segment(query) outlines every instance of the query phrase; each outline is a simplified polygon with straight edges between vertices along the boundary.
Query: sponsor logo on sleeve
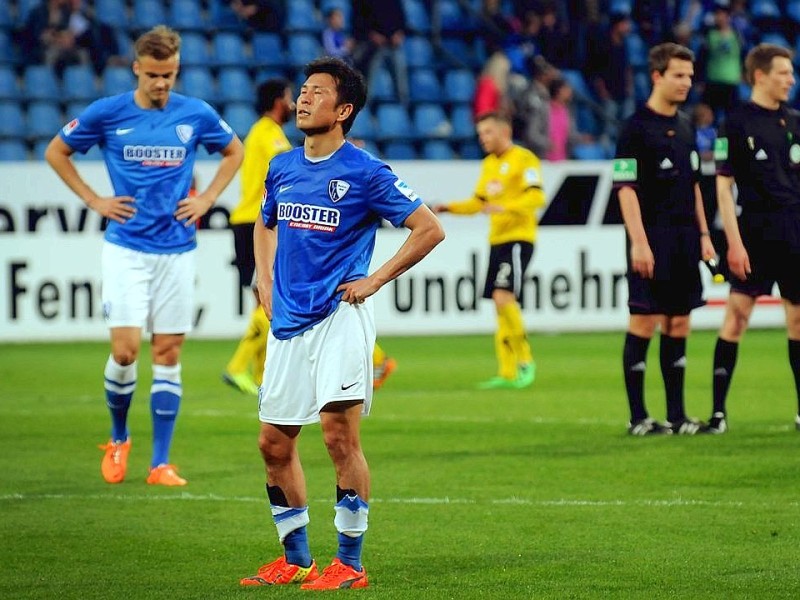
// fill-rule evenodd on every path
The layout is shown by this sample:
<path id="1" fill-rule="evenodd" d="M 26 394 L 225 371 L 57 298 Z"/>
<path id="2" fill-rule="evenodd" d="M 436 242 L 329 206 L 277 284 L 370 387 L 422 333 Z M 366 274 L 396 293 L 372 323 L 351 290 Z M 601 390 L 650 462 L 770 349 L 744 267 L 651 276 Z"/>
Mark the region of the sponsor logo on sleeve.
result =
<path id="1" fill-rule="evenodd" d="M 80 124 L 79 120 L 77 118 L 72 120 L 63 127 L 62 130 L 65 136 L 69 136 Z"/>
<path id="2" fill-rule="evenodd" d="M 523 176 L 527 187 L 536 186 L 541 186 L 541 176 L 537 168 L 530 167 L 530 168 L 525 169 Z"/>
<path id="3" fill-rule="evenodd" d="M 412 189 L 402 180 L 398 178 L 395 182 L 394 185 L 399 192 L 405 196 L 408 200 L 413 202 L 419 198 L 418 194 Z"/>

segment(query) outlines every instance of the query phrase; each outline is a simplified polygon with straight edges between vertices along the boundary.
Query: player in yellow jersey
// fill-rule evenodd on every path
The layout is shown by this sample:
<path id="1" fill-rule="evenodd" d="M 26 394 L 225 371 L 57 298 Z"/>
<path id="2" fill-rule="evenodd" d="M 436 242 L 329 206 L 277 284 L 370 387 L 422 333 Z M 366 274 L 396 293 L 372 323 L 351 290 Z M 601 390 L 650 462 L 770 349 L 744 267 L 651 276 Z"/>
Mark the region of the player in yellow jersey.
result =
<path id="1" fill-rule="evenodd" d="M 482 164 L 481 174 L 474 193 L 470 199 L 433 206 L 434 211 L 465 215 L 482 212 L 490 216 L 489 244 L 490 250 L 489 264 L 483 296 L 494 300 L 497 316 L 497 330 L 495 334 L 495 349 L 498 361 L 498 375 L 478 385 L 483 389 L 518 389 L 530 386 L 535 378 L 535 366 L 528 341 L 519 301 L 524 273 L 532 257 L 537 230 L 537 209 L 544 205 L 540 161 L 532 152 L 513 143 L 511 125 L 507 117 L 496 113 L 489 113 L 479 117 L 476 126 L 480 144 L 487 155 Z"/>

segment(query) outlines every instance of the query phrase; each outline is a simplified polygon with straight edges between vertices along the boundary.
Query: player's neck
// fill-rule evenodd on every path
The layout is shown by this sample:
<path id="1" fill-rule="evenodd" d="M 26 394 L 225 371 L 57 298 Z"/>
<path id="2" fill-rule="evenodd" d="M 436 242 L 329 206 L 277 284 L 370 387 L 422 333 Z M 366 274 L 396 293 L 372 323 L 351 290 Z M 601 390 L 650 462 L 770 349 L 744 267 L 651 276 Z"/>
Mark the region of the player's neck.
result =
<path id="1" fill-rule="evenodd" d="M 671 117 L 676 115 L 678 109 L 678 105 L 665 101 L 655 96 L 651 96 L 648 100 L 646 104 L 648 108 L 657 114 L 664 116 Z"/>
<path id="2" fill-rule="evenodd" d="M 169 94 L 167 94 L 165 102 L 161 105 L 156 105 L 142 92 L 137 88 L 134 92 L 134 101 L 136 105 L 140 108 L 147 110 L 156 109 L 161 109 L 165 107 L 169 100 Z"/>
<path id="3" fill-rule="evenodd" d="M 510 141 L 503 145 L 494 152 L 495 156 L 499 157 L 501 156 L 510 150 L 514 142 Z"/>
<path id="4" fill-rule="evenodd" d="M 345 140 L 339 129 L 333 131 L 315 135 L 306 135 L 304 143 L 304 154 L 310 158 L 330 156 L 344 144 Z"/>
<path id="5" fill-rule="evenodd" d="M 780 106 L 780 101 L 771 97 L 770 95 L 756 88 L 754 88 L 751 95 L 751 102 L 762 108 L 769 110 L 777 110 Z"/>

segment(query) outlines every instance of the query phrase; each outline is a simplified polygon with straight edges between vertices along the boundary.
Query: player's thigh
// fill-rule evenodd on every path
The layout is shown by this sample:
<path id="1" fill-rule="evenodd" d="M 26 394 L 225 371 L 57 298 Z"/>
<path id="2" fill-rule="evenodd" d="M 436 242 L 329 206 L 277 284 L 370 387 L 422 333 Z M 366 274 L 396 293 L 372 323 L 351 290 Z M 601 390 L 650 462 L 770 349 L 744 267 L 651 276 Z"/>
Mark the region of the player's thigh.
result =
<path id="1" fill-rule="evenodd" d="M 155 334 L 183 334 L 191 331 L 193 322 L 194 292 L 196 274 L 195 251 L 191 251 L 175 254 L 153 255 L 153 272 L 149 330 Z"/>
<path id="2" fill-rule="evenodd" d="M 508 291 L 514 294 L 515 298 L 519 301 L 525 272 L 533 255 L 534 245 L 528 242 L 517 241 L 491 246 L 483 297 L 492 298 L 494 291 L 499 289 Z"/>
<path id="3" fill-rule="evenodd" d="M 776 272 L 776 278 L 782 298 L 793 305 L 800 305 L 800 232 L 790 231 L 784 247 L 780 252 L 781 256 L 774 257 Z"/>
<path id="4" fill-rule="evenodd" d="M 101 259 L 103 315 L 109 328 L 133 327 L 142 328 L 146 326 L 150 302 L 151 277 L 146 254 L 106 242 L 103 242 Z"/>
<path id="5" fill-rule="evenodd" d="M 317 422 L 319 418 L 312 376 L 312 364 L 308 353 L 307 342 L 302 334 L 286 340 L 279 340 L 269 331 L 267 339 L 267 357 L 262 385 L 259 390 L 259 399 L 258 408 L 260 422 L 278 425 L 303 425 Z"/>

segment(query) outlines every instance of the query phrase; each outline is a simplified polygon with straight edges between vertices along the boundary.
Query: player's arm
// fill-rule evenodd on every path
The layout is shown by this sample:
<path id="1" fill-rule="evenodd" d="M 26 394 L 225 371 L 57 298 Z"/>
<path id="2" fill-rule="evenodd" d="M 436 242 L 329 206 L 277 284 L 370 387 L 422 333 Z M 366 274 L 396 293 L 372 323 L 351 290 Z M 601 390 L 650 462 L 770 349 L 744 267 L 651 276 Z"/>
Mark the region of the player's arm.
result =
<path id="1" fill-rule="evenodd" d="M 734 275 L 741 280 L 745 280 L 751 271 L 749 257 L 742 240 L 737 221 L 736 210 L 732 189 L 735 182 L 734 177 L 717 174 L 716 180 L 718 208 L 723 225 L 728 245 L 727 259 L 729 268 Z"/>
<path id="2" fill-rule="evenodd" d="M 385 284 L 395 279 L 421 260 L 432 251 L 434 247 L 444 239 L 445 235 L 443 228 L 439 220 L 427 206 L 421 205 L 407 217 L 403 224 L 411 233 L 395 254 L 368 277 L 343 284 L 338 287 L 337 291 L 345 291 L 341 300 L 352 304 L 357 303 L 374 294 Z"/>
<path id="3" fill-rule="evenodd" d="M 90 208 L 102 216 L 114 221 L 121 223 L 134 216 L 136 210 L 132 205 L 134 198 L 126 196 L 101 197 L 85 182 L 76 169 L 71 157 L 75 151 L 57 134 L 48 145 L 44 155 L 47 162 L 71 190 Z"/>
<path id="4" fill-rule="evenodd" d="M 432 207 L 434 212 L 438 214 L 448 212 L 453 214 L 466 215 L 476 214 L 481 211 L 486 204 L 487 200 L 482 196 L 475 195 L 469 199 L 441 204 L 437 204 Z"/>
<path id="5" fill-rule="evenodd" d="M 702 194 L 699 183 L 695 182 L 694 186 L 695 202 L 695 214 L 701 238 L 701 256 L 704 261 L 714 258 L 717 255 L 710 237 L 709 227 L 706 219 Z"/>
<path id="6" fill-rule="evenodd" d="M 654 257 L 642 221 L 640 205 L 636 191 L 631 186 L 622 186 L 618 192 L 619 202 L 624 223 L 631 241 L 631 265 L 634 272 L 648 279 L 653 278 L 654 268 Z"/>
<path id="7" fill-rule="evenodd" d="M 220 151 L 223 157 L 220 162 L 216 173 L 206 190 L 196 196 L 183 199 L 178 202 L 178 207 L 174 215 L 177 220 L 185 221 L 185 226 L 191 226 L 207 213 L 222 192 L 234 177 L 242 162 L 244 155 L 242 144 L 238 137 L 234 136 L 227 146 Z"/>
<path id="8" fill-rule="evenodd" d="M 254 228 L 254 250 L 256 269 L 256 284 L 258 291 L 258 297 L 268 319 L 272 320 L 272 298 L 273 270 L 277 241 L 277 232 L 275 228 L 267 228 L 264 224 L 263 219 L 259 216 L 256 221 Z"/>

